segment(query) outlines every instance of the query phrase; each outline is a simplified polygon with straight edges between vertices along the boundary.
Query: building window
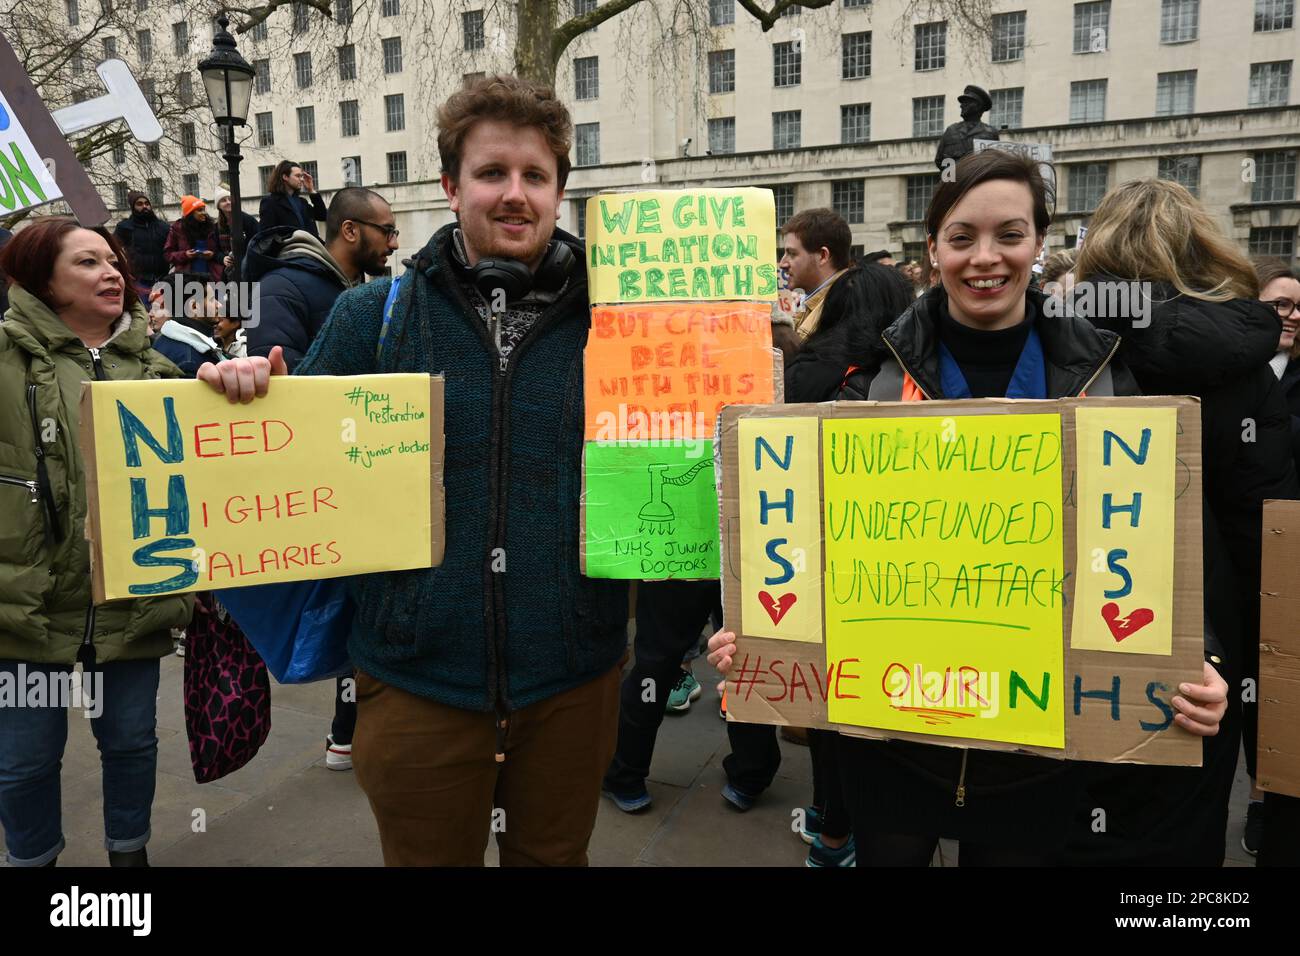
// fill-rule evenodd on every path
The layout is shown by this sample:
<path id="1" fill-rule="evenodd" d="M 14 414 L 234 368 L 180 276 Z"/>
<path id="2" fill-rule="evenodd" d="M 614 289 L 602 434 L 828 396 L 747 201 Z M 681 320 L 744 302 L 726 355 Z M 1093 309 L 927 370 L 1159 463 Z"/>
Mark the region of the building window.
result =
<path id="1" fill-rule="evenodd" d="M 798 85 L 801 81 L 801 49 L 792 41 L 774 43 L 772 50 L 773 54 L 773 83 L 775 87 L 789 87 Z"/>
<path id="2" fill-rule="evenodd" d="M 270 179 L 274 166 L 258 166 L 258 173 L 259 181 L 262 185 L 264 192 L 270 193 Z"/>
<path id="3" fill-rule="evenodd" d="M 944 130 L 944 123 L 945 97 L 941 96 L 913 98 L 913 137 L 918 138 L 940 136 Z"/>
<path id="4" fill-rule="evenodd" d="M 359 103 L 355 100 L 339 102 L 340 113 L 341 135 L 345 137 L 359 136 Z"/>
<path id="5" fill-rule="evenodd" d="M 1256 0 L 1255 4 L 1254 27 L 1255 32 L 1270 32 L 1289 29 L 1293 27 L 1295 0 Z"/>
<path id="6" fill-rule="evenodd" d="M 161 178 L 157 177 L 151 177 L 146 180 L 146 192 L 150 199 L 151 203 L 154 207 L 161 207 L 163 203 L 163 183 Z"/>
<path id="7" fill-rule="evenodd" d="M 318 190 L 323 189 L 318 170 L 318 163 L 315 161 L 303 161 L 300 165 L 304 172 L 310 176 L 316 185 Z"/>
<path id="8" fill-rule="evenodd" d="M 842 181 L 831 182 L 832 192 L 831 209 L 851 224 L 859 224 L 864 222 L 865 190 L 865 182 L 861 179 Z"/>
<path id="9" fill-rule="evenodd" d="M 146 155 L 149 160 L 156 162 L 161 160 L 161 147 L 159 142 L 146 144 Z"/>
<path id="10" fill-rule="evenodd" d="M 798 6 L 791 6 L 783 10 L 780 15 L 782 18 L 798 16 L 801 8 Z"/>
<path id="11" fill-rule="evenodd" d="M 1100 0 L 1100 2 L 1075 3 L 1074 8 L 1073 39 L 1073 53 L 1080 54 L 1105 52 L 1108 48 L 1110 8 L 1110 0 Z"/>
<path id="12" fill-rule="evenodd" d="M 140 81 L 139 86 L 142 93 L 146 101 L 155 112 L 159 111 L 160 102 L 156 92 L 156 86 L 154 78 L 147 78 Z M 158 146 L 156 142 L 150 146 Z"/>
<path id="13" fill-rule="evenodd" d="M 1094 211 L 1107 191 L 1108 171 L 1108 163 L 1084 163 L 1069 166 L 1069 182 L 1068 205 L 1070 211 L 1083 212 Z"/>
<path id="14" fill-rule="evenodd" d="M 183 21 L 173 24 L 174 53 L 178 58 L 187 55 L 189 51 L 189 36 L 188 23 Z"/>
<path id="15" fill-rule="evenodd" d="M 125 182 L 114 183 L 115 208 L 122 210 L 127 210 L 129 206 L 128 197 L 129 188 Z"/>
<path id="16" fill-rule="evenodd" d="M 1160 43 L 1180 43 L 1197 39 L 1199 30 L 1199 0 L 1162 0 Z"/>
<path id="17" fill-rule="evenodd" d="M 250 33 L 250 37 L 253 42 L 262 42 L 268 39 L 268 28 L 266 20 L 262 20 L 251 28 Z"/>
<path id="18" fill-rule="evenodd" d="M 574 0 L 573 6 L 574 10 L 574 16 L 579 17 L 594 11 L 598 4 L 598 0 Z"/>
<path id="19" fill-rule="evenodd" d="M 256 59 L 253 64 L 255 73 L 254 82 L 254 91 L 259 94 L 265 94 L 272 91 L 270 64 L 269 59 Z"/>
<path id="20" fill-rule="evenodd" d="M 1252 189 L 1252 202 L 1258 203 L 1269 202 L 1289 202 L 1296 198 L 1297 151 L 1270 151 L 1254 153 L 1255 178 Z"/>
<path id="21" fill-rule="evenodd" d="M 598 56 L 575 58 L 573 62 L 575 90 L 575 100 L 591 100 L 599 98 L 599 67 Z"/>
<path id="22" fill-rule="evenodd" d="M 152 59 L 152 45 L 151 30 L 139 30 L 136 35 L 136 42 L 139 60 L 142 66 L 150 63 Z"/>
<path id="23" fill-rule="evenodd" d="M 78 52 L 71 55 L 70 62 L 70 68 L 73 74 L 80 74 L 85 72 L 85 59 L 82 53 Z"/>
<path id="24" fill-rule="evenodd" d="M 405 151 L 386 153 L 388 182 L 391 184 L 408 182 L 407 155 Z"/>
<path id="25" fill-rule="evenodd" d="M 275 146 L 273 112 L 257 113 L 255 118 L 257 141 L 259 147 L 268 147 Z"/>
<path id="26" fill-rule="evenodd" d="M 356 69 L 355 48 L 353 44 L 347 44 L 337 48 L 337 55 L 340 81 L 351 81 L 356 79 L 357 75 Z"/>
<path id="27" fill-rule="evenodd" d="M 1248 106 L 1253 107 L 1270 107 L 1285 106 L 1289 103 L 1292 60 L 1253 64 L 1251 68 Z"/>
<path id="28" fill-rule="evenodd" d="M 362 185 L 362 168 L 360 155 L 359 156 L 344 157 L 341 162 L 341 167 L 343 174 L 344 186 L 358 186 Z"/>
<path id="29" fill-rule="evenodd" d="M 992 103 L 988 123 L 998 129 L 1005 127 L 1015 129 L 1023 126 L 1023 110 L 1024 88 L 1008 88 L 989 91 Z"/>
<path id="30" fill-rule="evenodd" d="M 731 117 L 708 119 L 708 147 L 710 152 L 714 154 L 729 154 L 735 152 L 735 118 Z"/>
<path id="31" fill-rule="evenodd" d="M 103 51 L 105 60 L 117 58 L 117 41 L 116 37 L 105 37 L 103 41 Z"/>
<path id="32" fill-rule="evenodd" d="M 301 52 L 293 55 L 296 84 L 300 90 L 312 87 L 313 77 L 311 52 Z"/>
<path id="33" fill-rule="evenodd" d="M 112 160 L 115 165 L 121 165 L 125 163 L 126 159 L 126 149 L 124 143 L 117 143 L 112 148 Z"/>
<path id="34" fill-rule="evenodd" d="M 303 143 L 311 143 L 315 141 L 315 129 L 314 106 L 297 107 L 298 142 Z"/>
<path id="35" fill-rule="evenodd" d="M 794 215 L 795 187 L 791 185 L 780 185 L 771 187 L 773 194 L 776 214 L 775 219 L 778 229 Z"/>
<path id="36" fill-rule="evenodd" d="M 937 70 L 944 67 L 946 60 L 946 40 L 947 22 L 941 22 L 915 25 L 915 71 Z"/>
<path id="37" fill-rule="evenodd" d="M 773 112 L 772 116 L 773 130 L 773 149 L 792 149 L 801 147 L 801 111 L 797 110 Z"/>
<path id="38" fill-rule="evenodd" d="M 871 133 L 871 106 L 868 102 L 860 104 L 850 104 L 841 106 L 841 144 L 855 144 L 869 142 Z"/>
<path id="39" fill-rule="evenodd" d="M 381 7 L 381 17 L 392 17 L 400 14 L 400 0 L 383 0 Z"/>
<path id="40" fill-rule="evenodd" d="M 391 132 L 405 130 L 404 94 L 393 94 L 384 96 L 385 124 L 386 131 Z"/>
<path id="41" fill-rule="evenodd" d="M 192 74 L 189 72 L 182 72 L 177 75 L 177 82 L 178 100 L 182 106 L 191 106 L 194 102 L 194 95 L 192 79 Z"/>
<path id="42" fill-rule="evenodd" d="M 584 123 L 575 125 L 576 166 L 594 166 L 600 164 L 600 136 L 599 123 Z"/>
<path id="43" fill-rule="evenodd" d="M 467 51 L 483 49 L 485 45 L 484 20 L 484 10 L 475 10 L 462 13 L 463 39 L 463 49 Z"/>
<path id="44" fill-rule="evenodd" d="M 708 57 L 709 89 L 710 94 L 719 93 L 730 93 L 735 91 L 735 53 L 734 49 L 709 52 Z"/>
<path id="45" fill-rule="evenodd" d="M 310 9 L 304 4 L 300 2 L 294 2 L 292 5 L 293 10 L 292 31 L 295 34 L 300 34 L 306 32 L 310 26 L 309 21 Z"/>
<path id="46" fill-rule="evenodd" d="M 1097 80 L 1077 81 L 1071 83 L 1070 94 L 1070 123 L 1080 123 L 1104 122 L 1105 118 L 1105 106 L 1108 82 L 1105 78 Z"/>
<path id="47" fill-rule="evenodd" d="M 74 26 L 79 25 L 79 7 L 78 0 L 65 0 L 65 8 L 69 25 Z"/>
<path id="48" fill-rule="evenodd" d="M 187 195 L 198 196 L 200 189 L 199 175 L 194 173 L 187 173 L 182 175 L 182 191 L 183 195 Z"/>
<path id="49" fill-rule="evenodd" d="M 183 156 L 190 157 L 197 155 L 197 144 L 195 127 L 193 123 L 183 123 L 179 126 L 181 151 Z"/>
<path id="50" fill-rule="evenodd" d="M 841 51 L 841 79 L 850 79 L 870 77 L 871 70 L 872 32 L 864 32 L 844 34 L 842 38 Z"/>
<path id="51" fill-rule="evenodd" d="M 1278 257 L 1288 262 L 1296 257 L 1296 227 L 1274 227 L 1252 228 L 1249 233 L 1248 248 L 1250 254 L 1263 257 Z"/>
<path id="52" fill-rule="evenodd" d="M 1158 178 L 1176 182 L 1188 189 L 1195 196 L 1199 196 L 1199 191 L 1201 171 L 1201 156 L 1179 156 L 1177 157 L 1161 157 L 1158 161 Z"/>
<path id="53" fill-rule="evenodd" d="M 353 20 L 353 0 L 335 0 L 334 9 L 334 18 L 336 23 L 342 26 L 347 26 L 352 24 Z"/>
<path id="54" fill-rule="evenodd" d="M 709 0 L 709 24 L 714 27 L 733 24 L 735 19 L 735 0 Z"/>
<path id="55" fill-rule="evenodd" d="M 1026 26 L 1026 10 L 1008 13 L 994 15 L 992 22 L 992 61 L 1000 63 L 1023 60 Z"/>
<path id="56" fill-rule="evenodd" d="M 149 7 L 149 0 L 136 0 L 135 7 L 136 12 L 145 12 Z"/>
<path id="57" fill-rule="evenodd" d="M 585 241 L 586 237 L 586 217 L 585 213 L 586 199 L 580 199 L 572 201 L 573 215 L 575 226 L 575 234 L 578 239 Z"/>
<path id="58" fill-rule="evenodd" d="M 1158 74 L 1156 116 L 1183 115 L 1193 113 L 1195 109 L 1196 70 Z"/>
<path id="59" fill-rule="evenodd" d="M 870 8 L 871 0 L 844 0 L 844 7 L 847 9 L 866 9 Z"/>
<path id="60" fill-rule="evenodd" d="M 402 73 L 402 42 L 401 37 L 383 38 L 381 42 L 382 48 L 383 72 L 387 75 Z"/>
<path id="61" fill-rule="evenodd" d="M 906 219 L 913 221 L 921 221 L 925 219 L 932 197 L 940 182 L 940 176 L 935 174 L 908 175 L 906 183 Z"/>

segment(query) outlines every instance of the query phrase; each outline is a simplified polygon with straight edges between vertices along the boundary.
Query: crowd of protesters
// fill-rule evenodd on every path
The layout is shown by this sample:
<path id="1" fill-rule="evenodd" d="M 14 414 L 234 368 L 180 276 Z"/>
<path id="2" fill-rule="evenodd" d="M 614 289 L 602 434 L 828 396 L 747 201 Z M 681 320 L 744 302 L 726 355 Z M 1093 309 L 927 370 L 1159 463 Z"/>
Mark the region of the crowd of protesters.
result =
<path id="1" fill-rule="evenodd" d="M 105 709 L 91 721 L 103 762 L 105 842 L 111 865 L 146 866 L 157 759 L 156 704 L 160 661 L 195 612 L 189 595 L 93 603 L 90 597 L 85 468 L 76 442 L 81 382 L 196 377 L 234 402 L 257 402 L 280 376 L 419 372 L 446 375 L 446 558 L 438 569 L 370 574 L 347 581 L 355 612 L 348 645 L 355 677 L 339 680 L 325 760 L 331 769 L 353 769 L 374 813 L 387 865 L 482 865 L 495 807 L 511 821 L 497 836 L 502 864 L 584 864 L 602 793 L 625 813 L 650 806 L 646 783 L 661 722 L 704 694 L 691 668 L 706 630 L 709 662 L 728 675 L 736 649 L 716 581 L 639 581 L 632 666 L 628 668 L 628 583 L 582 575 L 577 544 L 584 428 L 581 364 L 590 319 L 582 242 L 555 227 L 570 166 L 571 118 L 550 89 L 500 75 L 471 82 L 437 111 L 442 185 L 457 220 L 432 235 L 398 279 L 383 278 L 399 236 L 391 206 L 373 190 L 345 187 L 327 205 L 303 167 L 287 159 L 274 169 L 257 219 L 232 208 L 229 193 L 182 197 L 177 222 L 161 222 L 144 193 L 129 193 L 130 215 L 111 232 L 58 217 L 35 218 L 0 240 L 8 303 L 0 333 L 0 575 L 0 671 L 82 669 L 103 676 Z M 804 209 L 784 223 L 781 268 L 795 294 L 773 312 L 773 344 L 784 354 L 785 402 L 1196 395 L 1202 411 L 1205 661 L 1200 681 L 1181 684 L 1172 700 L 1177 727 L 1204 739 L 1200 768 L 1086 763 L 810 731 L 813 790 L 801 827 L 810 866 L 928 866 L 941 837 L 959 841 L 961 865 L 1222 864 L 1239 749 L 1254 778 L 1258 712 L 1237 690 L 1258 675 L 1261 508 L 1267 498 L 1300 498 L 1300 280 L 1287 262 L 1247 260 L 1184 187 L 1157 179 L 1125 183 L 1108 193 L 1092 218 L 1084 248 L 1043 256 L 1053 199 L 1037 164 L 1009 152 L 967 155 L 936 190 L 927 215 L 925 260 L 900 262 L 884 250 L 854 261 L 848 224 L 830 209 Z M 10 864 L 52 866 L 64 848 L 59 796 L 67 710 L 0 707 L 0 812 Z M 782 761 L 775 727 L 729 720 L 723 799 L 740 813 L 762 800 Z M 1262 863 L 1300 863 L 1300 800 L 1254 792 L 1244 842 Z M 1049 307 L 1049 296 L 1112 280 L 1150 288 L 1150 323 L 1122 315 L 1076 316 Z M 228 272 L 260 285 L 259 321 L 242 330 L 218 290 Z M 486 573 L 498 548 L 510 553 L 510 575 Z M 1091 809 L 1104 806 L 1110 824 L 1100 836 L 1088 824 Z M 238 216 L 246 253 L 236 263 L 232 217 Z"/>

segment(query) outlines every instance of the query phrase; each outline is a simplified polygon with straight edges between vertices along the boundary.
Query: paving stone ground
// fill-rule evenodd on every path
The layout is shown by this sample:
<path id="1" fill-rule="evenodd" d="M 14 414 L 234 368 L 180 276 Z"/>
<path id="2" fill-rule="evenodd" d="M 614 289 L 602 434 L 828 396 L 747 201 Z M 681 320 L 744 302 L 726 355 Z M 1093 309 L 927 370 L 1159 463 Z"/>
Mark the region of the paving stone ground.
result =
<path id="1" fill-rule="evenodd" d="M 163 659 L 159 699 L 159 767 L 149 855 L 155 866 L 378 866 L 383 864 L 371 811 L 351 772 L 331 772 L 324 767 L 324 741 L 333 711 L 333 683 L 273 687 L 272 734 L 256 758 L 244 768 L 214 784 L 196 785 L 191 771 L 181 703 L 182 659 Z M 792 831 L 792 812 L 812 798 L 808 749 L 782 741 L 783 762 L 775 783 L 754 809 L 743 815 L 729 809 L 719 796 L 725 779 L 720 764 L 729 749 L 724 722 L 718 718 L 714 673 L 702 659 L 695 664 L 706 690 L 686 715 L 666 717 L 660 733 L 648 787 L 654 802 L 648 811 L 628 816 L 603 799 L 589 853 L 594 866 L 802 866 L 807 849 Z M 105 866 L 99 757 L 88 721 L 72 711 L 63 769 L 63 819 L 67 846 L 59 865 Z M 1239 844 L 1249 784 L 1240 765 L 1233 795 L 1227 866 L 1254 865 Z M 952 863 L 955 857 L 953 846 L 941 846 L 936 863 Z M 194 832 L 200 810 L 206 830 Z M 488 864 L 495 864 L 495 847 L 490 844 Z"/>

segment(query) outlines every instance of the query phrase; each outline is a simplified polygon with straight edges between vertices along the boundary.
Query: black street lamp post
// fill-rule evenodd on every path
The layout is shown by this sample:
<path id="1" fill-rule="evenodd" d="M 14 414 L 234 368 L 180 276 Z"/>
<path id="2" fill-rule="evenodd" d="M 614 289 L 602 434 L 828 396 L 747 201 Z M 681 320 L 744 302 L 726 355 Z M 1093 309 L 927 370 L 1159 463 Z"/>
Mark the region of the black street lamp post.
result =
<path id="1" fill-rule="evenodd" d="M 212 52 L 198 66 L 215 122 L 225 130 L 225 150 L 222 156 L 227 160 L 230 183 L 231 199 L 230 225 L 232 265 L 229 278 L 238 282 L 244 244 L 239 175 L 239 165 L 242 158 L 235 135 L 235 126 L 246 126 L 255 72 L 238 51 L 234 39 L 227 30 L 229 20 L 224 11 L 216 21 L 218 28 L 214 36 Z"/>

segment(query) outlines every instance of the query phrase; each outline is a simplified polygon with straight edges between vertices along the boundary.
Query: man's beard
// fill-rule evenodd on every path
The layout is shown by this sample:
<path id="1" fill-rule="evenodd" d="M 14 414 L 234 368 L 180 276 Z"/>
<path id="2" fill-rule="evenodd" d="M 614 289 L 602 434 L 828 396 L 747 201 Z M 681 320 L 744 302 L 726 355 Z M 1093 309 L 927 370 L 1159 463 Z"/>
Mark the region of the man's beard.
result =
<path id="1" fill-rule="evenodd" d="M 534 233 L 536 239 L 535 243 L 526 248 L 516 244 L 509 244 L 500 240 L 490 226 L 484 236 L 475 236 L 467 234 L 463 221 L 461 228 L 467 247 L 472 246 L 479 259 L 489 259 L 493 258 L 510 259 L 532 266 L 541 259 L 554 236 L 554 230 L 544 238 L 540 229 Z"/>
<path id="2" fill-rule="evenodd" d="M 156 213 L 151 209 L 135 210 L 131 214 L 133 221 L 143 224 L 156 220 Z"/>

